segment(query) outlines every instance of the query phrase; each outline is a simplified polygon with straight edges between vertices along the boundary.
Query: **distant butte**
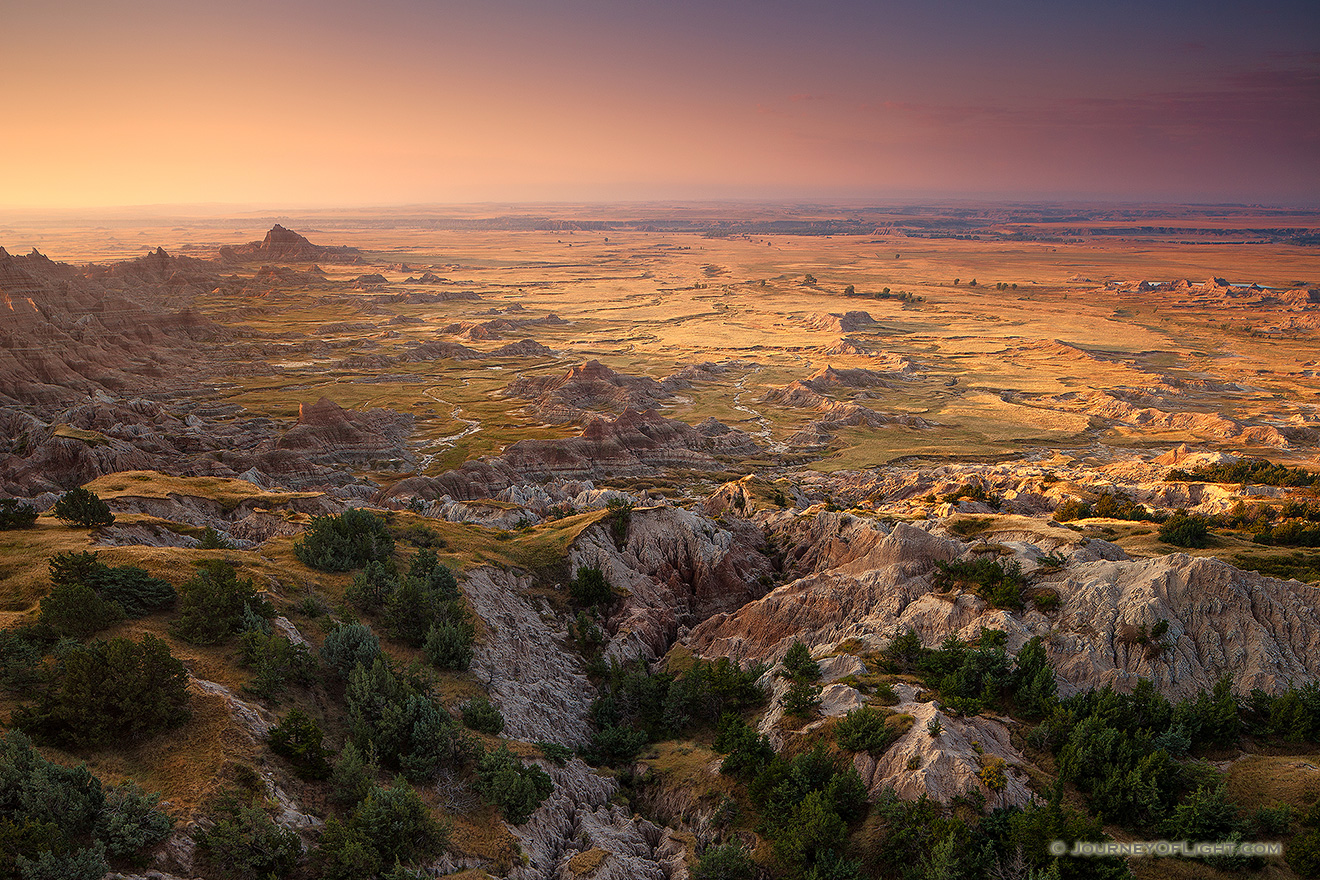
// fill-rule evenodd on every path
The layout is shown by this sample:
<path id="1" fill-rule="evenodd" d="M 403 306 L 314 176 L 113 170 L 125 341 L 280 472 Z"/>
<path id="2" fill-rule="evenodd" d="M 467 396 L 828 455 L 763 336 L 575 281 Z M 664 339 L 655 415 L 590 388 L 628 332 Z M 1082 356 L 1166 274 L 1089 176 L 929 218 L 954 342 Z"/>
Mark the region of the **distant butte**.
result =
<path id="1" fill-rule="evenodd" d="M 222 247 L 219 252 L 221 259 L 240 262 L 271 261 L 309 263 L 321 262 L 342 263 L 356 263 L 361 261 L 361 252 L 356 248 L 344 246 L 322 246 L 313 244 L 301 234 L 276 224 L 267 233 L 262 241 L 235 247 Z"/>

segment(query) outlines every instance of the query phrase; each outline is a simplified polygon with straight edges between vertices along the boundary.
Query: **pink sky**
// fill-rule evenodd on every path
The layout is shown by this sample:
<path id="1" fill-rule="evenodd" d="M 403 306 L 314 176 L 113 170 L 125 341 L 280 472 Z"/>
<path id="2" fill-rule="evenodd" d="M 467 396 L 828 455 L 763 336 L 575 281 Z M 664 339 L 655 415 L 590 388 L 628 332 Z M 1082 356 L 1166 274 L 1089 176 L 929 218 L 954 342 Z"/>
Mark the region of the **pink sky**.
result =
<path id="1" fill-rule="evenodd" d="M 1320 206 L 1320 13 L 1314 3 L 1219 4 L 901 3 L 670 2 L 455 3 L 431 0 L 168 3 L 149 0 L 54 2 L 10 10 L 0 74 L 9 91 L 0 159 L 9 173 L 0 206 L 52 207 L 209 202 L 298 206 L 490 201 L 759 198 L 845 199 L 916 195 L 1257 202 Z"/>

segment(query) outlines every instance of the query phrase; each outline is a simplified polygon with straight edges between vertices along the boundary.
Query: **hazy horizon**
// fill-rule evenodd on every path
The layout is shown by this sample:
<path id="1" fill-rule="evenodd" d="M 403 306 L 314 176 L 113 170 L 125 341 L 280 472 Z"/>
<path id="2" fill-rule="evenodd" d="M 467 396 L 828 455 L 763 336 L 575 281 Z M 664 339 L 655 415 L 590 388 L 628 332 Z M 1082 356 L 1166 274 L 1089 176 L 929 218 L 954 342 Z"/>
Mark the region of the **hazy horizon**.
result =
<path id="1" fill-rule="evenodd" d="M 23 35 L 0 61 L 12 94 L 0 158 L 12 172 L 0 204 L 36 210 L 209 203 L 308 207 L 438 204 L 750 200 L 777 202 L 936 199 L 1320 205 L 1320 53 L 1314 51 L 1320 8 L 1305 2 L 1205 6 L 1188 2 L 1104 5 L 834 2 L 806 9 L 789 3 L 645 3 L 578 0 L 549 7 L 520 0 L 474 4 L 390 0 L 372 5 L 296 0 L 276 6 L 245 0 L 198 7 L 151 0 L 68 0 L 11 10 L 10 32 Z"/>

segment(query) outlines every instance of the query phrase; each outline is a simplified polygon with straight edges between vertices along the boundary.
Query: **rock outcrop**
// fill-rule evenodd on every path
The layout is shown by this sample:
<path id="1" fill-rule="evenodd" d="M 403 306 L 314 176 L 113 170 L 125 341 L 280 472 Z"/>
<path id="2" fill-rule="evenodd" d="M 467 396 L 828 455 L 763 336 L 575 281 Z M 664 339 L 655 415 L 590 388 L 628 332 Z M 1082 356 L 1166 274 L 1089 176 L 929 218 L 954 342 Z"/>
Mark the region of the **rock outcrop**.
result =
<path id="1" fill-rule="evenodd" d="M 484 635 L 477 645 L 471 668 L 474 675 L 486 684 L 492 701 L 501 709 L 505 719 L 504 736 L 531 742 L 546 741 L 578 748 L 591 736 L 587 716 L 596 692 L 585 676 L 581 660 L 547 606 L 538 610 L 522 591 L 529 583 L 501 570 L 484 567 L 470 573 L 462 587 L 484 625 Z"/>
<path id="2" fill-rule="evenodd" d="M 532 411 L 545 422 L 560 423 L 578 421 L 590 412 L 622 412 L 628 409 L 646 410 L 654 407 L 672 396 L 659 381 L 645 376 L 628 376 L 618 373 L 598 361 L 593 360 L 574 367 L 559 376 L 520 376 L 509 385 L 505 393 L 509 396 L 533 401 Z"/>
<path id="3" fill-rule="evenodd" d="M 1038 586 L 1056 592 L 1062 604 L 1048 615 L 1036 610 L 1010 611 L 994 607 L 970 591 L 941 592 L 930 584 L 937 562 L 976 555 L 978 549 L 900 522 L 891 529 L 879 524 L 841 523 L 843 515 L 810 541 L 786 528 L 791 554 L 802 548 L 796 564 L 810 573 L 733 612 L 716 615 L 694 628 L 687 641 L 699 654 L 759 661 L 779 655 L 794 638 L 821 647 L 855 639 L 879 649 L 903 629 L 912 629 L 932 648 L 949 634 L 970 640 L 984 627 L 1006 631 L 1011 651 L 1035 636 L 1043 636 L 1064 693 L 1106 685 L 1128 690 L 1139 677 L 1150 678 L 1165 695 L 1179 699 L 1211 688 L 1218 677 L 1228 674 L 1240 694 L 1258 688 L 1275 693 L 1291 685 L 1320 679 L 1320 588 L 1245 572 L 1219 560 L 1177 555 L 1134 561 L 1116 547 L 1097 541 L 1062 546 L 1057 533 L 995 534 L 996 547 L 1011 549 L 1028 572 L 1042 554 L 1064 552 L 1069 561 L 1058 573 L 1038 580 Z M 1169 621 L 1168 634 L 1159 643 L 1139 637 L 1161 620 Z"/>
<path id="4" fill-rule="evenodd" d="M 725 528 L 702 516 L 678 507 L 635 508 L 630 514 L 626 540 L 618 543 L 608 524 L 599 524 L 584 531 L 571 547 L 569 556 L 574 572 L 583 567 L 601 568 L 610 584 L 628 594 L 606 623 L 611 639 L 606 654 L 623 659 L 639 656 L 649 658 L 661 656 L 682 632 L 714 614 L 734 609 L 763 594 L 771 572 L 771 563 L 760 550 L 761 534 L 750 523 L 731 519 Z"/>
<path id="5" fill-rule="evenodd" d="M 234 247 L 221 247 L 219 253 L 222 260 L 248 262 L 341 263 L 355 263 L 361 261 L 361 252 L 356 248 L 343 246 L 335 247 L 315 245 L 299 233 L 276 224 L 267 233 L 262 241 Z"/>

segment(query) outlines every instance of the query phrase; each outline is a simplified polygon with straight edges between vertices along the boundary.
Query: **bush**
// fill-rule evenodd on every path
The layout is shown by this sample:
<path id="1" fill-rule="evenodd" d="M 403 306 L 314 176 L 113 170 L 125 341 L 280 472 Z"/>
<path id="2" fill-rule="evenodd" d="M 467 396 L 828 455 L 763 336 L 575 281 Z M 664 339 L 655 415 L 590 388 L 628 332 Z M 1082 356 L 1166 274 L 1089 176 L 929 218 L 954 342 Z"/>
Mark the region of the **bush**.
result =
<path id="1" fill-rule="evenodd" d="M 28 528 L 35 524 L 38 514 L 35 508 L 28 504 L 21 503 L 16 499 L 6 498 L 0 500 L 0 530 L 10 530 Z"/>
<path id="2" fill-rule="evenodd" d="M 820 676 L 820 671 L 818 663 L 812 659 L 810 651 L 804 643 L 795 640 L 790 646 L 783 660 L 784 675 L 796 681 L 816 681 Z"/>
<path id="3" fill-rule="evenodd" d="M 719 846 L 708 847 L 691 873 L 692 880 L 755 880 L 757 873 L 756 865 L 744 848 L 737 844 L 732 843 Z"/>
<path id="4" fill-rule="evenodd" d="M 463 724 L 470 729 L 488 734 L 497 735 L 503 731 L 505 723 L 502 713 L 484 697 L 477 697 L 470 700 L 462 706 L 461 713 Z"/>
<path id="5" fill-rule="evenodd" d="M 374 764 L 374 758 L 367 756 L 350 740 L 340 752 L 331 773 L 332 799 L 341 806 L 349 808 L 355 807 L 371 792 L 378 767 Z"/>
<path id="6" fill-rule="evenodd" d="M 629 500 L 618 498 L 612 498 L 606 503 L 609 513 L 607 517 L 612 538 L 617 548 L 622 551 L 626 547 L 634 504 Z"/>
<path id="7" fill-rule="evenodd" d="M 471 623 L 465 620 L 446 620 L 432 626 L 423 645 L 423 652 L 429 662 L 439 669 L 463 671 L 469 668 L 473 655 L 473 644 L 475 629 Z"/>
<path id="8" fill-rule="evenodd" d="M 249 878 L 284 878 L 292 873 L 302 852 L 300 840 L 295 831 L 280 829 L 264 810 L 234 792 L 223 797 L 213 812 L 214 825 L 210 828 L 198 828 L 194 835 L 199 853 L 211 872 L 208 876 L 217 876 L 242 880 Z"/>
<path id="9" fill-rule="evenodd" d="M 1027 581 L 1022 574 L 1020 564 L 1014 559 L 1003 565 L 998 560 L 982 557 L 971 561 L 937 562 L 938 572 L 932 580 L 933 585 L 941 589 L 946 589 L 957 583 L 969 583 L 974 585 L 976 593 L 996 607 L 1002 608 L 1021 609 L 1023 605 L 1023 590 Z"/>
<path id="10" fill-rule="evenodd" d="M 65 522 L 87 528 L 111 525 L 115 519 L 108 505 L 92 491 L 82 487 L 78 487 L 67 492 L 56 501 L 53 511 L 57 518 Z"/>
<path id="11" fill-rule="evenodd" d="M 196 575 L 179 588 L 181 600 L 181 614 L 173 629 L 174 634 L 185 641 L 200 645 L 218 644 L 244 630 L 252 615 L 265 619 L 275 616 L 274 608 L 265 600 L 258 597 L 254 582 L 250 579 L 238 579 L 234 566 L 223 562 L 211 562 L 200 565 Z"/>
<path id="12" fill-rule="evenodd" d="M 11 692 L 22 693 L 28 691 L 40 681 L 39 669 L 43 652 L 43 642 L 42 635 L 35 626 L 0 630 L 0 685 Z"/>
<path id="13" fill-rule="evenodd" d="M 359 568 L 373 561 L 384 563 L 389 562 L 395 542 L 382 519 L 366 510 L 356 508 L 334 517 L 324 516 L 314 518 L 305 533 L 294 545 L 295 556 L 306 565 L 317 570 L 336 572 Z"/>
<path id="14" fill-rule="evenodd" d="M 327 779 L 331 773 L 327 750 L 323 747 L 323 734 L 315 719 L 298 709 L 293 709 L 280 724 L 270 730 L 268 740 L 272 751 L 288 760 L 293 765 L 298 776 L 304 779 Z"/>
<path id="15" fill-rule="evenodd" d="M 138 617 L 173 606 L 177 599 L 177 593 L 168 582 L 152 576 L 144 569 L 134 566 L 108 566 L 100 562 L 96 552 L 68 552 L 54 555 L 48 562 L 52 585 L 80 584 L 89 587 L 106 600 L 118 603 L 128 617 Z"/>
<path id="16" fill-rule="evenodd" d="M 797 680 L 793 682 L 780 701 L 787 713 L 802 718 L 807 718 L 815 715 L 819 708 L 821 688 L 816 684 L 806 681 Z"/>
<path id="17" fill-rule="evenodd" d="M 428 858 L 447 844 L 447 832 L 436 821 L 416 791 L 401 778 L 396 778 L 390 788 L 375 787 L 354 812 L 352 822 L 363 831 L 373 848 L 380 854 L 383 863 L 415 861 Z"/>
<path id="18" fill-rule="evenodd" d="M 349 675 L 345 695 L 352 738 L 364 755 L 375 747 L 381 760 L 393 770 L 402 771 L 410 780 L 421 781 L 433 776 L 445 761 L 464 758 L 468 746 L 450 715 L 425 696 L 415 683 L 397 677 L 383 657 L 374 661 L 371 667 L 357 666 Z"/>
<path id="19" fill-rule="evenodd" d="M 580 605 L 588 607 L 600 605 L 607 606 L 613 602 L 614 596 L 612 588 L 599 568 L 591 567 L 585 567 L 580 569 L 569 585 L 569 593 L 572 600 Z"/>
<path id="20" fill-rule="evenodd" d="M 1210 544 L 1208 522 L 1204 517 L 1189 515 L 1182 511 L 1178 511 L 1167 519 L 1161 526 L 1158 533 L 1159 540 L 1165 543 L 1186 548 L 1205 548 Z"/>
<path id="21" fill-rule="evenodd" d="M 887 724 L 887 715 L 868 706 L 848 712 L 835 726 L 835 739 L 840 747 L 852 752 L 866 751 L 874 757 L 882 755 L 904 732 L 902 728 Z"/>
<path id="22" fill-rule="evenodd" d="M 233 544 L 222 536 L 217 530 L 210 526 L 206 526 L 198 540 L 199 541 L 198 548 L 206 550 L 230 550 L 235 549 Z"/>
<path id="23" fill-rule="evenodd" d="M 186 668 L 171 653 L 164 642 L 148 633 L 137 643 L 123 637 L 72 648 L 59 662 L 51 686 L 39 699 L 36 707 L 23 707 L 14 712 L 14 725 L 52 741 L 77 747 L 102 746 L 118 742 L 132 742 L 186 722 L 189 717 Z"/>
<path id="24" fill-rule="evenodd" d="M 398 587 L 399 583 L 396 571 L 393 566 L 379 561 L 372 561 L 367 563 L 364 569 L 355 575 L 352 582 L 346 591 L 344 598 L 352 606 L 366 612 L 378 612 Z"/>
<path id="25" fill-rule="evenodd" d="M 355 666 L 359 664 L 369 667 L 381 653 L 379 638 L 365 624 L 344 624 L 337 627 L 327 635 L 320 651 L 322 657 L 342 678 L 346 678 Z"/>
<path id="26" fill-rule="evenodd" d="M 160 798 L 158 794 L 143 792 L 133 781 L 106 789 L 105 800 L 97 819 L 95 834 L 112 856 L 123 858 L 131 856 L 162 841 L 168 836 L 173 824 L 170 818 L 158 809 Z"/>
<path id="27" fill-rule="evenodd" d="M 315 659 L 305 646 L 294 644 L 282 635 L 254 630 L 245 631 L 241 637 L 241 663 L 254 670 L 254 678 L 243 687 L 246 691 L 267 698 L 275 698 L 284 692 L 290 682 L 309 687 L 314 682 L 317 668 Z"/>
<path id="28" fill-rule="evenodd" d="M 109 870 L 106 860 L 107 852 L 119 858 L 135 858 L 142 850 L 163 840 L 170 830 L 171 820 L 157 809 L 158 796 L 145 794 L 133 784 L 106 787 L 83 766 L 72 768 L 52 763 L 35 750 L 26 736 L 15 730 L 0 735 L 0 879 L 98 880 Z"/>
<path id="29" fill-rule="evenodd" d="M 611 725 L 595 731 L 582 755 L 588 762 L 596 765 L 615 766 L 631 762 L 650 739 L 645 732 L 628 726 Z"/>
<path id="30" fill-rule="evenodd" d="M 89 587 L 81 583 L 55 585 L 48 595 L 40 600 L 39 622 L 57 635 L 78 638 L 85 638 L 100 630 L 120 622 L 125 616 L 122 607 L 117 603 L 105 600 Z"/>
<path id="31" fill-rule="evenodd" d="M 477 787 L 488 802 L 500 808 L 509 824 L 522 825 L 553 790 L 553 783 L 548 774 L 536 766 L 525 766 L 509 752 L 506 745 L 497 750 L 483 755 L 477 765 L 478 780 Z"/>

